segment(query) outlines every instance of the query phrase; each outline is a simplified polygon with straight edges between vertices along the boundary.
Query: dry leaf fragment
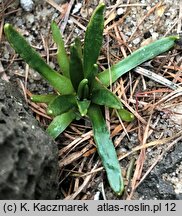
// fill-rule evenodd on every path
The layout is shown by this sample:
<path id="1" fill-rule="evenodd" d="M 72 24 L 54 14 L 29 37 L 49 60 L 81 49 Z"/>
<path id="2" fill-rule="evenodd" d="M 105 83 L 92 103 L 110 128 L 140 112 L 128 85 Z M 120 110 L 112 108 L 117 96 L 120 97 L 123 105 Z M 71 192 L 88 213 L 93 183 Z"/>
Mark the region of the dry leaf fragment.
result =
<path id="1" fill-rule="evenodd" d="M 110 14 L 109 15 L 109 16 L 105 22 L 104 21 L 104 26 L 108 25 L 111 21 L 115 19 L 117 15 L 117 12 L 115 10 Z"/>
<path id="2" fill-rule="evenodd" d="M 157 7 L 156 12 L 157 17 L 162 17 L 166 9 L 166 5 L 159 5 L 161 6 Z"/>

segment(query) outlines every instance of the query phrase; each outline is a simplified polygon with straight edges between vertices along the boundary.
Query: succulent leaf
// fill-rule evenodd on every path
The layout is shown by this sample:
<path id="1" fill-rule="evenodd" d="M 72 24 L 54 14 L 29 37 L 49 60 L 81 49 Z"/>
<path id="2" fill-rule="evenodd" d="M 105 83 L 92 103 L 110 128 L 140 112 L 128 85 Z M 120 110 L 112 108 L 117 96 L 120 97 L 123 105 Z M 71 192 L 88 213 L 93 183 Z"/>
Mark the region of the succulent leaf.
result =
<path id="1" fill-rule="evenodd" d="M 119 109 L 123 108 L 122 104 L 118 97 L 114 94 L 108 89 L 98 82 L 97 84 L 97 88 L 92 90 L 91 99 L 92 102 L 99 105 L 103 105 L 111 108 Z"/>
<path id="2" fill-rule="evenodd" d="M 58 96 L 49 103 L 47 108 L 47 112 L 49 115 L 56 116 L 66 112 L 67 111 L 72 108 L 76 105 L 76 102 L 75 95 L 60 95 Z"/>
<path id="3" fill-rule="evenodd" d="M 48 134 L 55 139 L 56 138 L 63 132 L 76 117 L 76 115 L 74 111 L 72 110 L 69 111 L 55 117 L 48 127 L 47 130 Z"/>
<path id="4" fill-rule="evenodd" d="M 121 119 L 128 122 L 134 120 L 134 115 L 128 111 L 124 109 L 120 101 L 107 87 L 121 76 L 132 69 L 146 61 L 149 60 L 173 47 L 179 38 L 178 36 L 170 36 L 156 41 L 137 50 L 127 57 L 110 68 L 98 74 L 98 67 L 97 62 L 102 44 L 104 24 L 104 18 L 103 14 L 105 5 L 101 2 L 95 10 L 86 29 L 83 52 L 82 51 L 81 41 L 76 37 L 75 42 L 71 47 L 70 56 L 70 61 L 67 55 L 63 39 L 57 24 L 53 20 L 51 27 L 54 40 L 58 47 L 57 55 L 58 63 L 63 75 L 59 74 L 48 65 L 44 60 L 28 43 L 10 24 L 4 24 L 4 30 L 5 34 L 10 44 L 15 50 L 29 65 L 43 76 L 61 95 L 49 94 L 51 95 L 32 95 L 31 99 L 35 102 L 48 103 L 47 111 L 49 115 L 56 116 L 46 130 L 54 139 L 60 135 L 74 119 L 78 120 L 83 116 L 88 115 L 92 124 L 95 143 L 103 165 L 106 171 L 109 183 L 114 192 L 118 195 L 122 195 L 124 188 L 124 184 L 121 173 L 121 169 L 114 146 L 110 138 L 110 134 L 108 130 L 104 119 L 101 110 L 98 105 L 104 105 L 115 109 Z"/>
<path id="5" fill-rule="evenodd" d="M 121 195 L 124 189 L 124 185 L 121 173 L 121 168 L 119 164 L 114 146 L 110 138 L 110 135 L 100 109 L 97 105 L 91 105 L 88 110 L 88 115 L 91 121 L 93 129 L 94 137 L 95 143 L 96 141 L 97 150 L 100 156 L 103 165 L 106 171 L 108 180 L 110 185 L 113 190 L 117 195 Z"/>
<path id="6" fill-rule="evenodd" d="M 31 97 L 31 99 L 33 102 L 42 103 L 49 103 L 58 96 L 55 94 L 40 95 L 35 95 L 34 93 Z"/>
<path id="7" fill-rule="evenodd" d="M 88 86 L 88 79 L 83 79 L 79 84 L 77 94 L 79 100 L 85 99 L 84 97 L 85 93 L 85 90 L 88 91 L 90 90 L 85 88 L 88 88 L 85 86 Z"/>
<path id="8" fill-rule="evenodd" d="M 180 38 L 177 36 L 170 36 L 158 40 L 147 45 L 135 51 L 124 59 L 113 65 L 110 69 L 106 69 L 106 70 L 98 74 L 98 78 L 105 86 L 109 86 L 110 84 L 110 76 L 112 84 L 114 82 L 120 77 L 127 72 L 146 61 L 147 61 L 162 53 L 167 51 L 175 45 L 175 41 Z M 97 86 L 96 82 L 95 83 Z"/>
<path id="9" fill-rule="evenodd" d="M 81 52 L 77 49 L 76 45 L 72 45 L 70 51 L 70 77 L 72 84 L 74 87 L 75 91 L 77 91 L 79 84 L 83 78 L 84 77 L 83 74 L 83 66 L 82 61 L 80 57 L 80 53 L 78 52 Z"/>
<path id="10" fill-rule="evenodd" d="M 62 75 L 61 75 L 51 68 L 43 59 L 29 44 L 25 39 L 25 38 L 18 33 L 11 25 L 7 23 L 7 24 L 4 25 L 4 31 L 6 36 L 8 40 L 11 45 L 15 50 L 26 62 L 32 68 L 41 74 L 58 92 L 62 94 L 69 94 L 73 93 L 74 90 L 70 80 L 66 77 Z"/>
<path id="11" fill-rule="evenodd" d="M 69 76 L 69 58 L 68 58 L 64 44 L 64 41 L 61 34 L 60 30 L 55 21 L 52 21 L 51 26 L 52 33 L 53 37 L 54 40 L 57 45 L 58 48 L 57 53 L 57 60 L 62 73 L 63 73 L 63 75 L 69 78 L 70 74 Z"/>
<path id="12" fill-rule="evenodd" d="M 93 66 L 95 63 L 96 65 L 100 52 L 100 51 L 102 44 L 103 36 L 104 22 L 104 18 L 103 14 L 105 6 L 103 3 L 100 3 L 94 11 L 87 27 L 85 35 L 84 46 L 83 56 L 84 74 L 84 78 L 86 78 L 90 79 L 91 76 L 92 78 Z"/>
<path id="13" fill-rule="evenodd" d="M 130 122 L 134 120 L 134 115 L 130 112 L 127 110 L 123 108 L 122 109 L 118 109 L 117 112 L 119 116 L 122 120 L 126 122 Z"/>
<path id="14" fill-rule="evenodd" d="M 81 115 L 81 116 L 85 116 L 86 115 L 91 102 L 90 101 L 85 99 L 86 100 L 80 101 L 78 99 L 77 103 L 79 111 Z"/>
<path id="15" fill-rule="evenodd" d="M 82 47 L 81 41 L 79 37 L 76 37 L 74 42 L 75 44 L 76 49 L 78 53 L 81 60 L 83 60 L 83 56 Z"/>

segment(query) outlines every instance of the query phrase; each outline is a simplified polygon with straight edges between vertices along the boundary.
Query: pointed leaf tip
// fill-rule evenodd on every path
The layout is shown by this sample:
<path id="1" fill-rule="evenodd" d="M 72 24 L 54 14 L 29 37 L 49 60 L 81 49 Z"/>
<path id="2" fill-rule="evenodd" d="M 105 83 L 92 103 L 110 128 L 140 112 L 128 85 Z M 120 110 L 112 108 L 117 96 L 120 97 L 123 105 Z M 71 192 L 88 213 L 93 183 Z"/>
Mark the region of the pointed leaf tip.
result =
<path id="1" fill-rule="evenodd" d="M 5 32 L 6 37 L 10 44 L 14 49 L 24 60 L 29 66 L 35 70 L 47 80 L 59 93 L 64 94 L 70 94 L 74 92 L 74 90 L 70 80 L 66 77 L 61 75 L 51 68 L 40 55 L 40 54 L 36 52 L 36 50 L 32 48 L 25 38 L 10 24 L 5 24 L 4 30 Z"/>
<path id="2" fill-rule="evenodd" d="M 51 27 L 53 39 L 56 44 L 57 44 L 57 60 L 62 73 L 63 73 L 63 75 L 69 78 L 69 59 L 67 55 L 66 50 L 64 46 L 64 40 L 63 40 L 61 32 L 56 22 L 53 20 L 51 24 Z"/>
<path id="3" fill-rule="evenodd" d="M 92 76 L 93 70 L 93 65 L 97 63 L 97 60 L 99 56 L 103 38 L 104 20 L 104 16 L 103 14 L 105 5 L 102 3 L 98 5 L 94 11 L 90 20 L 87 27 L 85 35 L 84 43 L 83 56 L 84 76 L 86 78 L 94 77 Z"/>

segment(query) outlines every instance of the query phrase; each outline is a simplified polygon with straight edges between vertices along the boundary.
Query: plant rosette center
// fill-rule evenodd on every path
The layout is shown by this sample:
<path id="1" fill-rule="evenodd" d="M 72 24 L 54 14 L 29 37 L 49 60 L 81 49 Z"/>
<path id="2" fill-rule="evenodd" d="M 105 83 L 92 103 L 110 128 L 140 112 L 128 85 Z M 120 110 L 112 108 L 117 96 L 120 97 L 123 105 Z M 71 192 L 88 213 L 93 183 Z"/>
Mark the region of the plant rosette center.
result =
<path id="1" fill-rule="evenodd" d="M 120 77 L 127 72 L 146 61 L 151 59 L 160 54 L 168 50 L 174 46 L 179 37 L 175 36 L 171 36 L 163 38 L 137 50 L 130 55 L 113 66 L 109 69 L 99 72 L 97 63 L 102 45 L 104 24 L 104 11 L 105 5 L 101 2 L 94 11 L 86 29 L 83 46 L 79 38 L 76 38 L 70 48 L 70 55 L 68 56 L 65 48 L 63 39 L 59 28 L 55 21 L 51 22 L 51 27 L 53 39 L 57 46 L 57 61 L 60 68 L 60 72 L 53 70 L 44 60 L 28 43 L 22 35 L 8 23 L 4 25 L 4 31 L 7 39 L 14 49 L 30 67 L 37 71 L 39 74 L 53 86 L 57 94 L 41 95 L 32 95 L 31 100 L 38 103 L 47 103 L 47 113 L 53 117 L 53 119 L 46 131 L 55 139 L 66 129 L 73 120 L 77 120 L 86 115 L 90 120 L 92 125 L 94 138 L 98 153 L 106 172 L 108 181 L 110 186 L 117 195 L 121 195 L 124 190 L 124 183 L 121 172 L 121 169 L 114 146 L 110 138 L 110 134 L 106 125 L 101 108 L 101 106 L 106 106 L 111 109 L 115 109 L 119 117 L 123 120 L 128 122 L 133 121 L 134 115 L 124 108 L 119 98 L 107 88 L 110 84 L 111 79 L 113 83 Z"/>

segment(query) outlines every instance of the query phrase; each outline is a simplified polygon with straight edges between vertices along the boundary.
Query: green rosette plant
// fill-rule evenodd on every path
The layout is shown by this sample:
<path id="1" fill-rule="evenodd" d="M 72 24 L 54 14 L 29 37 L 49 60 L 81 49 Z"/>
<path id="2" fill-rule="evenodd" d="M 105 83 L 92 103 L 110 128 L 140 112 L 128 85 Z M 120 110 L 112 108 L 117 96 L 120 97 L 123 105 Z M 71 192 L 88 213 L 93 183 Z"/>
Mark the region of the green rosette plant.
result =
<path id="1" fill-rule="evenodd" d="M 70 56 L 67 55 L 64 45 L 64 41 L 59 28 L 54 21 L 51 24 L 53 39 L 57 45 L 57 60 L 60 68 L 60 72 L 53 70 L 42 58 L 10 24 L 4 24 L 4 31 L 7 39 L 16 52 L 34 69 L 42 75 L 54 88 L 56 93 L 47 95 L 32 95 L 31 100 L 35 102 L 43 102 L 48 104 L 47 109 L 47 113 L 54 118 L 46 130 L 55 140 L 66 128 L 73 120 L 77 120 L 86 115 L 90 119 L 93 129 L 94 138 L 99 156 L 106 171 L 109 184 L 113 190 L 118 195 L 122 195 L 124 188 L 124 184 L 121 172 L 121 168 L 118 160 L 117 155 L 103 116 L 101 106 L 106 106 L 113 109 L 117 109 L 117 112 L 122 120 L 130 122 L 134 119 L 133 114 L 123 108 L 123 106 L 119 99 L 107 88 L 110 83 L 110 77 L 113 83 L 121 76 L 138 65 L 168 50 L 174 46 L 175 42 L 179 37 L 173 36 L 163 38 L 137 50 L 123 60 L 114 65 L 102 72 L 99 72 L 97 62 L 102 45 L 104 24 L 104 18 L 103 14 L 105 6 L 102 2 L 96 8 L 89 22 L 86 30 L 83 49 L 80 39 L 76 38 L 70 49 Z"/>

